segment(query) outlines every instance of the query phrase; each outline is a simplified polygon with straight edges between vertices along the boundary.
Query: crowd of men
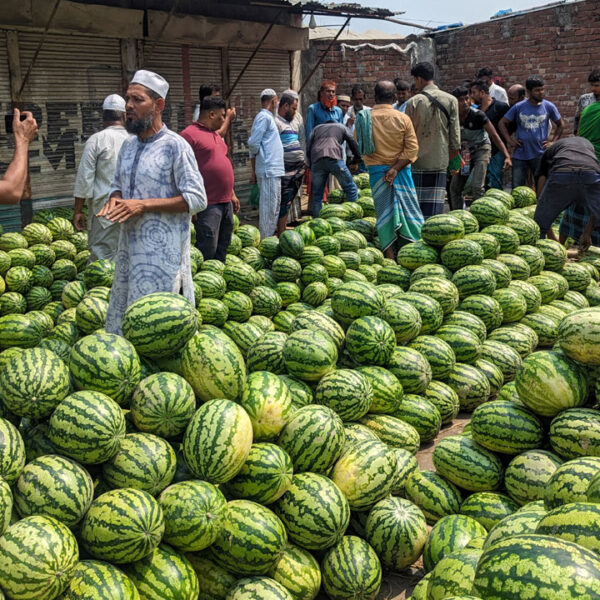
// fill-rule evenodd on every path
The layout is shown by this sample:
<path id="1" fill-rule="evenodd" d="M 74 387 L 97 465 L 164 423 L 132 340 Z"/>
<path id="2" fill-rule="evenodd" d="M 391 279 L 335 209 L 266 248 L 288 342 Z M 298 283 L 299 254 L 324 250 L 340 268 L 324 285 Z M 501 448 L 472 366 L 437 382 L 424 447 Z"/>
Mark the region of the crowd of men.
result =
<path id="1" fill-rule="evenodd" d="M 433 64 L 422 62 L 411 67 L 412 84 L 400 79 L 378 81 L 373 90 L 374 106 L 366 106 L 367 90 L 355 85 L 350 96 L 338 95 L 335 81 L 323 81 L 317 101 L 307 108 L 305 123 L 300 113 L 298 93 L 289 89 L 278 95 L 274 89 L 264 89 L 248 140 L 253 182 L 259 189 L 259 227 L 262 238 L 280 234 L 286 227 L 290 210 L 298 215 L 302 182 L 307 184 L 313 218 L 318 216 L 328 191 L 340 185 L 348 202 L 359 198 L 352 173 L 368 172 L 375 207 L 377 230 L 383 252 L 392 259 L 400 245 L 419 239 L 424 218 L 444 212 L 446 196 L 451 210 L 463 209 L 491 188 L 504 188 L 504 170 L 512 167 L 512 187 L 537 184 L 538 204 L 535 215 L 543 236 L 552 234 L 551 225 L 561 211 L 560 240 L 581 237 L 583 246 L 600 245 L 600 109 L 600 70 L 593 71 L 588 80 L 592 90 L 577 101 L 574 137 L 562 138 L 565 122 L 554 104 L 545 99 L 545 81 L 534 76 L 505 90 L 488 67 L 480 69 L 474 78 L 448 93 L 435 85 Z M 193 301 L 189 225 L 191 215 L 196 232 L 196 244 L 206 259 L 225 260 L 239 203 L 234 190 L 234 171 L 225 137 L 236 115 L 215 86 L 200 87 L 200 103 L 192 123 L 179 134 L 168 129 L 161 119 L 170 84 L 157 73 L 141 70 L 134 74 L 124 98 L 112 93 L 102 105 L 103 129 L 86 140 L 75 183 L 74 225 L 78 230 L 88 227 L 91 258 L 116 260 L 116 271 L 106 323 L 108 332 L 121 333 L 121 317 L 133 300 L 155 291 L 181 292 Z M 0 203 L 18 203 L 26 182 L 28 146 L 38 132 L 32 113 L 14 114 L 15 157 L 0 182 Z M 87 224 L 82 208 L 88 203 Z"/>

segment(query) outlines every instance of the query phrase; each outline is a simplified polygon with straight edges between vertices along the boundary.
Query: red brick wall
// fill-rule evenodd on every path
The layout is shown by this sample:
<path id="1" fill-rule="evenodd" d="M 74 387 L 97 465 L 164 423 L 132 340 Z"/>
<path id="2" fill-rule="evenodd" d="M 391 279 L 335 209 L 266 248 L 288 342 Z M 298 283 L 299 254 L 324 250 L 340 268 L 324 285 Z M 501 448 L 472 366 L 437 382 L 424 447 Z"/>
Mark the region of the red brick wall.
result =
<path id="1" fill-rule="evenodd" d="M 593 68 L 600 68 L 600 0 L 585 0 L 531 12 L 521 15 L 474 25 L 455 31 L 441 32 L 434 35 L 440 86 L 449 91 L 466 79 L 473 78 L 479 67 L 491 66 L 497 75 L 504 77 L 508 87 L 514 83 L 524 83 L 529 74 L 538 74 L 545 78 L 547 85 L 547 99 L 556 103 L 567 124 L 567 132 L 572 131 L 573 117 L 578 96 L 588 91 L 587 77 Z M 378 79 L 400 77 L 410 80 L 410 58 L 392 50 L 363 49 L 358 51 L 346 50 L 344 59 L 340 43 L 335 43 L 321 65 L 323 78 L 337 80 L 340 93 L 349 93 L 352 86 L 358 84 L 366 87 L 371 103 L 373 85 Z M 328 41 L 313 42 L 318 57 L 328 45 Z M 368 40 L 375 45 L 387 45 L 393 40 Z M 359 39 L 346 42 L 353 46 L 362 43 Z M 407 40 L 398 40 L 399 45 L 406 47 Z"/>

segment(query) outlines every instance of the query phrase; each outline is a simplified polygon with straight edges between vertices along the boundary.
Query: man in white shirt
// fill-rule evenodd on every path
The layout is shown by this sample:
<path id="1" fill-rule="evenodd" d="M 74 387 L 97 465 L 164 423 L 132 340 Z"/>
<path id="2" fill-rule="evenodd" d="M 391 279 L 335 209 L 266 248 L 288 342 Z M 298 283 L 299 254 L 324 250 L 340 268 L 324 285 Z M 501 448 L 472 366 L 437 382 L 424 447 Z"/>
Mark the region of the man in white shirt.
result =
<path id="1" fill-rule="evenodd" d="M 88 202 L 88 218 L 90 261 L 101 259 L 114 260 L 117 251 L 120 229 L 119 225 L 96 215 L 108 201 L 118 155 L 122 144 L 129 135 L 124 127 L 125 111 L 125 100 L 117 94 L 112 94 L 103 101 L 102 111 L 104 129 L 92 135 L 86 142 L 80 162 L 76 179 L 74 192 L 75 202 L 73 224 L 78 231 L 86 228 L 85 217 L 82 211 L 85 202 Z"/>
<path id="2" fill-rule="evenodd" d="M 477 73 L 476 80 L 483 80 L 489 85 L 489 95 L 494 99 L 500 102 L 508 103 L 508 96 L 506 90 L 493 82 L 493 70 L 489 67 L 482 67 Z"/>

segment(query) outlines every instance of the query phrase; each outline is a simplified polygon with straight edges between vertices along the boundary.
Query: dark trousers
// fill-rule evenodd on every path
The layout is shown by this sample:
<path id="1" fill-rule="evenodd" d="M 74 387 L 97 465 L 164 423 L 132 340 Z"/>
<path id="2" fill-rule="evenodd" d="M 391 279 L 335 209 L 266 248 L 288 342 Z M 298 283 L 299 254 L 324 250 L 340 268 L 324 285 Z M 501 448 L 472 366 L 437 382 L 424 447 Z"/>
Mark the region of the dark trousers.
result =
<path id="1" fill-rule="evenodd" d="M 208 205 L 205 210 L 197 214 L 197 219 L 195 223 L 196 237 L 196 246 L 202 253 L 205 260 L 215 259 L 225 262 L 227 249 L 231 241 L 231 237 L 233 229 L 233 206 L 231 202 Z"/>
<path id="2" fill-rule="evenodd" d="M 574 203 L 582 207 L 586 207 L 597 219 L 600 215 L 600 174 L 591 171 L 571 170 L 573 171 L 555 172 L 550 173 L 538 202 L 534 216 L 534 220 L 540 225 L 541 236 L 545 237 L 548 230 L 560 213 Z"/>
<path id="3" fill-rule="evenodd" d="M 514 188 L 527 185 L 528 174 L 530 173 L 534 176 L 536 184 L 538 179 L 536 175 L 541 162 L 541 154 L 537 157 L 532 159 L 524 160 L 513 158 L 512 163 L 513 163 L 512 170 L 512 188 Z"/>

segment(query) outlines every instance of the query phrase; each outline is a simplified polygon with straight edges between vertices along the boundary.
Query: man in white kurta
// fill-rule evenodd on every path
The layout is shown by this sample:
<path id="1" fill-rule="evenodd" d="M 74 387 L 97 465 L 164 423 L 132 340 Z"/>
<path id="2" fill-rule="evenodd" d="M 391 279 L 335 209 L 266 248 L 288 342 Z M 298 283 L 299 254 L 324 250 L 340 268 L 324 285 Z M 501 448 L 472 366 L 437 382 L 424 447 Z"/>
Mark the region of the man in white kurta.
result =
<path id="1" fill-rule="evenodd" d="M 99 259 L 114 260 L 116 255 L 120 229 L 119 225 L 96 215 L 107 202 L 111 193 L 117 158 L 122 144 L 129 135 L 124 126 L 125 110 L 125 100 L 117 94 L 113 94 L 104 99 L 102 110 L 104 129 L 92 135 L 86 142 L 79 165 L 74 190 L 75 201 L 73 223 L 78 231 L 85 230 L 86 220 L 82 210 L 86 201 L 88 206 L 87 224 L 88 228 L 88 242 L 90 253 L 90 262 Z"/>
<path id="2" fill-rule="evenodd" d="M 207 204 L 205 189 L 192 149 L 186 141 L 162 123 L 161 113 L 164 108 L 168 84 L 161 76 L 148 71 L 137 71 L 127 91 L 127 110 L 126 127 L 133 135 L 124 142 L 118 157 L 110 200 L 98 214 L 122 224 L 116 259 L 116 268 L 106 321 L 106 332 L 122 334 L 121 320 L 128 306 L 137 299 L 148 294 L 161 291 L 181 293 L 194 303 L 194 295 L 190 259 L 190 216 L 205 209 Z"/>

